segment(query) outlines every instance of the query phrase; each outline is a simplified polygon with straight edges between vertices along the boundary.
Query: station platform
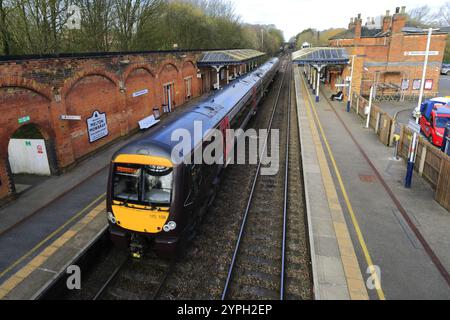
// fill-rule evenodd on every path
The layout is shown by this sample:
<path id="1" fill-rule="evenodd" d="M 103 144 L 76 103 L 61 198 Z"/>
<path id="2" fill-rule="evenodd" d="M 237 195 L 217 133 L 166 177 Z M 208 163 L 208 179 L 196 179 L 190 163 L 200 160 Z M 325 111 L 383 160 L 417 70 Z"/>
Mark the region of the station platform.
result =
<path id="1" fill-rule="evenodd" d="M 295 67 L 295 83 L 301 133 L 304 173 L 314 279 L 315 299 L 441 299 L 446 300 L 450 298 L 450 232 L 450 213 L 434 201 L 432 188 L 420 177 L 414 176 L 413 189 L 405 189 L 403 185 L 406 172 L 405 162 L 393 160 L 394 150 L 381 144 L 373 132 L 363 127 L 363 123 L 356 114 L 346 113 L 346 103 L 329 101 L 331 94 L 325 87 L 320 95 L 320 102 L 316 102 L 311 91 L 299 69 Z"/>
<path id="2" fill-rule="evenodd" d="M 182 112 L 207 96 L 205 95 L 189 102 L 166 115 L 158 125 L 150 129 L 124 138 L 93 154 L 68 172 L 60 176 L 49 177 L 33 187 L 27 190 L 15 200 L 0 209 L 0 299 L 35 299 L 48 284 L 65 271 L 67 267 L 99 237 L 103 234 L 107 227 L 105 203 L 108 169 L 112 155 L 125 144 L 149 134 L 158 127 L 175 118 Z"/>

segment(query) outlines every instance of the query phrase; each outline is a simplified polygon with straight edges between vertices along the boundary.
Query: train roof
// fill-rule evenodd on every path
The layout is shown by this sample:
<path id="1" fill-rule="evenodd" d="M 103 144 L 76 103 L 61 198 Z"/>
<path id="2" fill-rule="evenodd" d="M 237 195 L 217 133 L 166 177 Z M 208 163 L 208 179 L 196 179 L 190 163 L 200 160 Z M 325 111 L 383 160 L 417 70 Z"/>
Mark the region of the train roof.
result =
<path id="1" fill-rule="evenodd" d="M 172 151 L 179 143 L 179 141 L 172 141 L 172 133 L 180 129 L 190 134 L 191 138 L 191 151 L 196 145 L 202 141 L 205 134 L 210 130 L 216 128 L 220 122 L 252 89 L 255 84 L 269 73 L 276 65 L 279 60 L 278 58 L 273 58 L 255 70 L 227 85 L 196 104 L 187 108 L 177 118 L 162 125 L 149 135 L 127 145 L 118 151 L 114 156 L 114 158 L 119 154 L 145 154 L 167 158 L 171 158 Z M 201 132 L 194 132 L 194 122 L 201 123 Z M 180 157 L 185 156 L 180 153 Z"/>

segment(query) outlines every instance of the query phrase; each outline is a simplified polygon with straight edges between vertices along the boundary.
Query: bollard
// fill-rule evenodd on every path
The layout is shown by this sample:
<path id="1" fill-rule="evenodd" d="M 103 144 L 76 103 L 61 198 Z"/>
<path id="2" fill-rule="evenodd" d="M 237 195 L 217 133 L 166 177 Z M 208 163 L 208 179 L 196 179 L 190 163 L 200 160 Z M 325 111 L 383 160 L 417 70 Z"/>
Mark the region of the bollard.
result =
<path id="1" fill-rule="evenodd" d="M 395 148 L 394 149 L 394 160 L 398 161 L 400 160 L 398 156 L 398 150 L 400 138 L 400 135 L 396 135 L 398 134 L 394 135 Z"/>

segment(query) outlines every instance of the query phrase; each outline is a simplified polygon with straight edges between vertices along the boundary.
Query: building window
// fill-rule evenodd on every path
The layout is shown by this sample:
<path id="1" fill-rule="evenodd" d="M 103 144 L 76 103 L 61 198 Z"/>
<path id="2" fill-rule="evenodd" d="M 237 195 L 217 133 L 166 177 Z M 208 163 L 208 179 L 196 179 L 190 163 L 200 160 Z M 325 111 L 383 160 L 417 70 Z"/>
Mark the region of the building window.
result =
<path id="1" fill-rule="evenodd" d="M 425 82 L 425 90 L 432 90 L 433 86 L 433 80 L 431 79 L 427 79 Z"/>
<path id="2" fill-rule="evenodd" d="M 419 79 L 415 79 L 413 82 L 413 90 L 420 90 L 421 86 L 421 80 Z"/>
<path id="3" fill-rule="evenodd" d="M 409 88 L 409 81 L 410 83 L 409 79 L 403 79 L 402 82 L 401 89 L 404 90 L 408 90 Z"/>
<path id="4" fill-rule="evenodd" d="M 187 100 L 191 99 L 192 95 L 192 77 L 189 77 L 184 79 L 185 81 L 185 96 L 186 100 Z"/>

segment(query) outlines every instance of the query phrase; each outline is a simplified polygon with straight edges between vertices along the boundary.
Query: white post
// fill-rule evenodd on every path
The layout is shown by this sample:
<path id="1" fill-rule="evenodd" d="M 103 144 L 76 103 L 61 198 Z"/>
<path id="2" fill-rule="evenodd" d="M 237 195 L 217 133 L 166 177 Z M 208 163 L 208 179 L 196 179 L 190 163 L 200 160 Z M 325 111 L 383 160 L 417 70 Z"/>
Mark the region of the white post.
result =
<path id="1" fill-rule="evenodd" d="M 418 104 L 416 111 L 417 115 L 416 119 L 416 123 L 419 124 L 420 122 L 421 115 L 419 114 L 422 102 L 424 91 L 428 61 L 431 42 L 432 33 L 433 29 L 429 27 L 424 65 L 423 70 L 422 80 Z M 410 150 L 411 150 L 409 159 L 408 164 L 408 168 L 406 177 L 405 182 L 405 188 L 411 188 L 412 179 L 414 167 L 414 164 L 416 156 L 416 148 L 418 137 L 417 132 L 414 132 L 412 143 Z"/>
<path id="2" fill-rule="evenodd" d="M 348 100 L 347 105 L 347 112 L 350 112 L 350 108 L 352 101 L 352 85 L 353 81 L 354 69 L 355 55 L 353 55 L 352 58 L 352 68 L 350 81 L 349 92 Z"/>
<path id="3" fill-rule="evenodd" d="M 317 79 L 316 96 L 316 102 L 319 102 L 320 86 L 320 74 L 321 68 L 322 67 L 318 66 L 317 71 Z"/>
<path id="4" fill-rule="evenodd" d="M 316 88 L 316 70 L 313 66 L 312 71 L 313 73 L 312 86 L 314 92 Z"/>
<path id="5" fill-rule="evenodd" d="M 369 102 L 368 113 L 367 117 L 366 128 L 368 129 L 370 125 L 370 119 L 371 115 L 372 103 L 374 87 L 373 85 L 371 86 Z"/>
<path id="6" fill-rule="evenodd" d="M 229 84 L 229 68 L 227 65 L 226 74 L 227 80 L 227 84 Z"/>

